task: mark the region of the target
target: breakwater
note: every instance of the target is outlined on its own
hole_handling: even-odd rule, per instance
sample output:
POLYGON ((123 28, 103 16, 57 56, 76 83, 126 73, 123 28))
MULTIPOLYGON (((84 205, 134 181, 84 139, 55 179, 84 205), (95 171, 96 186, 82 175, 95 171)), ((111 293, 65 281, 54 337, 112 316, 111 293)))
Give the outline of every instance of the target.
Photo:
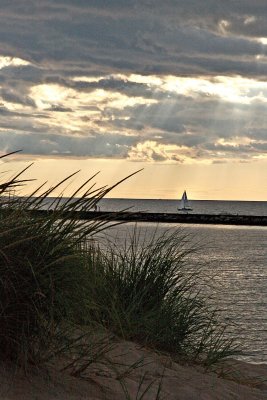
POLYGON ((163 222, 170 223, 181 223, 204 224, 246 225, 267 226, 267 216, 236 215, 226 214, 194 214, 186 213, 188 214, 176 213, 153 213, 131 212, 124 212, 120 213, 112 212, 103 212, 89 212, 91 218, 94 218, 98 217, 118 220, 129 221, 163 222))
MULTIPOLYGON (((135 222, 133 221, 153 222, 178 223, 201 224, 213 224, 236 225, 265 226, 267 226, 267 216, 238 215, 230 214, 214 214, 172 213, 158 213, 136 212, 119 212, 97 211, 76 211, 75 213, 79 219, 91 220, 92 219, 102 219, 135 222)), ((39 215, 45 213, 52 213, 52 210, 36 210, 32 213, 39 215)), ((69 215, 73 217, 73 212, 69 215)), ((67 212, 63 215, 68 216, 67 212)))

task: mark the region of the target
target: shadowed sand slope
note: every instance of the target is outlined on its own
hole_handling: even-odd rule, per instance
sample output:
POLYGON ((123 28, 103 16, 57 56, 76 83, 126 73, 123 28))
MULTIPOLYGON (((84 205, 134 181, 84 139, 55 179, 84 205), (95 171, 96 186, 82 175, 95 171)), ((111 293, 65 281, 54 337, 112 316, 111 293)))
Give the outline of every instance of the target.
POLYGON ((16 372, 16 378, 7 366, 1 366, 0 385, 1 391, 0 400, 57 400, 76 400, 80 399, 101 400, 107 399, 111 400, 140 399, 153 400, 157 399, 184 400, 260 400, 267 399, 267 365, 254 365, 241 362, 229 361, 219 368, 219 376, 212 372, 206 373, 198 367, 180 365, 172 361, 169 356, 156 353, 130 342, 117 342, 103 358, 92 364, 75 377, 72 368, 67 369, 63 372, 59 371, 60 360, 46 372, 39 371, 29 373, 26 379, 22 373, 16 372))

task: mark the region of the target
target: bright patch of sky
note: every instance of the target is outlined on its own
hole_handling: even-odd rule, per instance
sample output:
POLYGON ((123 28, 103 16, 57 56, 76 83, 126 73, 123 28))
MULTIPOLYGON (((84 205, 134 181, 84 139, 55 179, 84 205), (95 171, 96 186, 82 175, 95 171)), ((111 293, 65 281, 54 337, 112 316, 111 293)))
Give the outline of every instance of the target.
POLYGON ((30 65, 30 62, 27 61, 19 58, 14 57, 0 56, 0 69, 10 66, 23 66, 30 65))

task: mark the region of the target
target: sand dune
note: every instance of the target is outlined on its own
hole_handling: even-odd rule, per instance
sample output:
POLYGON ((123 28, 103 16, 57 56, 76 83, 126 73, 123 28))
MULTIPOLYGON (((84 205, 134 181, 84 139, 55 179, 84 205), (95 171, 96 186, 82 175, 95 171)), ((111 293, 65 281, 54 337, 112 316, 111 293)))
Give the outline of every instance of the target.
POLYGON ((59 371, 62 360, 58 360, 54 366, 50 366, 48 371, 40 370, 30 371, 26 377, 22 372, 17 371, 14 377, 14 372, 10 366, 2 365, 0 383, 0 400, 78 400, 82 399, 99 400, 120 400, 131 399, 140 399, 145 391, 143 399, 152 400, 158 399, 179 400, 260 400, 267 399, 267 364, 255 365, 234 361, 229 361, 218 368, 219 375, 213 372, 205 372, 202 367, 181 365, 173 361, 170 356, 160 354, 130 342, 118 342, 103 358, 93 363, 76 377, 72 376, 74 370, 59 371))

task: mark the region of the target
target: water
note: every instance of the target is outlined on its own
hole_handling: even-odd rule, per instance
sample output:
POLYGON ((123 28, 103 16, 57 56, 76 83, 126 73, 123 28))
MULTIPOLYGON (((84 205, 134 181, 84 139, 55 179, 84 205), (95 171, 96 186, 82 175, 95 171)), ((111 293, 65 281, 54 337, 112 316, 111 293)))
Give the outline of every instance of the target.
MULTIPOLYGON (((200 262, 203 266, 203 273, 214 278, 213 293, 214 301, 216 306, 227 323, 234 324, 231 334, 241 343, 244 349, 243 360, 256 363, 263 362, 267 363, 267 227, 248 227, 213 225, 184 225, 180 225, 186 233, 192 234, 192 242, 201 243, 204 248, 192 257, 192 262, 200 262)), ((177 228, 173 224, 137 223, 144 238, 152 235, 156 227, 158 234, 177 228)), ((108 235, 116 239, 117 244, 124 243, 125 238, 135 227, 135 223, 128 223, 108 230, 108 235)))
MULTIPOLYGON (((191 200, 190 204, 193 210, 189 213, 210 214, 217 214, 226 213, 244 215, 267 215, 267 202, 259 201, 226 201, 204 200, 191 200)), ((99 204, 102 211, 118 211, 130 208, 133 211, 142 211, 164 213, 176 213, 179 206, 179 201, 174 200, 142 199, 102 199, 99 204)))
MULTIPOLYGON (((214 276, 215 285, 213 291, 216 304, 227 322, 235 323, 232 334, 244 345, 244 359, 251 362, 267 362, 267 227, 212 225, 189 225, 181 225, 193 238, 197 242, 202 241, 203 249, 192 261, 199 261, 203 263, 204 272, 210 276, 214 276)), ((191 201, 193 213, 211 214, 228 213, 244 215, 267 215, 267 202, 235 201, 191 201)), ((175 213, 179 205, 179 201, 167 200, 102 199, 99 204, 102 211, 117 211, 130 208, 135 211, 139 211, 175 213)), ((152 223, 138 223, 142 233, 147 235, 152 234, 156 226, 159 234, 168 229, 175 229, 179 225, 163 223, 158 224, 152 223)), ((127 231, 131 231, 136 224, 128 223, 111 229, 107 232, 113 237, 115 237, 118 244, 124 241, 127 231)))
MULTIPOLYGON (((216 304, 227 322, 235 324, 232 333, 244 346, 244 359, 251 362, 267 362, 267 227, 212 225, 182 225, 183 229, 192 235, 192 240, 203 243, 203 249, 192 261, 200 261, 203 265, 204 272, 214 276, 214 283, 213 293, 216 304)), ((193 213, 227 213, 247 215, 267 215, 267 202, 233 201, 191 201, 193 213)), ((132 207, 134 211, 163 212, 176 212, 179 202, 171 200, 142 200, 120 199, 102 199, 100 205, 102 211, 116 211, 132 207)), ((136 224, 129 223, 112 229, 109 233, 116 238, 117 243, 123 242, 127 232, 131 231, 136 224)), ((139 227, 144 234, 148 235, 154 231, 156 224, 150 223, 138 223, 139 227)), ((172 224, 162 223, 157 225, 158 234, 168 229, 172 230, 178 227, 172 224)))

